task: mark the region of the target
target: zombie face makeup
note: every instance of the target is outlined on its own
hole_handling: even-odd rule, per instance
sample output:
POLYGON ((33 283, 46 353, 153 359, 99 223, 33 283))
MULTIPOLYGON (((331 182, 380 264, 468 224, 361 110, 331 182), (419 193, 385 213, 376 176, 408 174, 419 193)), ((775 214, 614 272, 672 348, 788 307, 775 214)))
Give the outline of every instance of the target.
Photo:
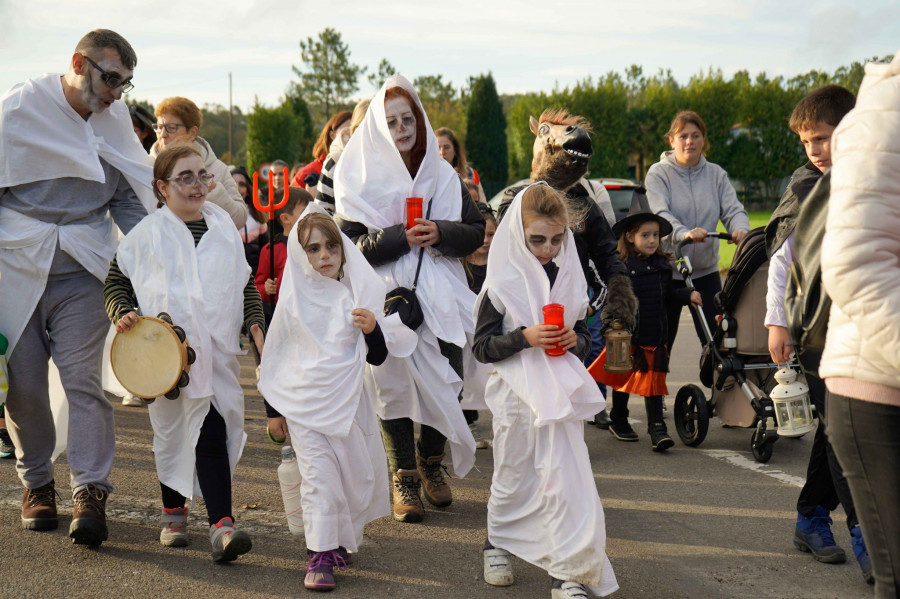
POLYGON ((341 243, 327 238, 323 231, 315 226, 311 229, 309 237, 303 247, 306 252, 309 261, 315 271, 325 277, 336 280, 340 277, 342 262, 342 248, 341 243))
POLYGON ((539 261, 542 266, 551 261, 559 252, 565 236, 566 226, 544 217, 534 216, 523 214, 523 223, 526 245, 531 252, 539 261))
POLYGON ((402 97, 396 97, 385 101, 385 109, 387 124, 394 143, 401 155, 408 155, 416 144, 416 119, 407 100, 402 97))

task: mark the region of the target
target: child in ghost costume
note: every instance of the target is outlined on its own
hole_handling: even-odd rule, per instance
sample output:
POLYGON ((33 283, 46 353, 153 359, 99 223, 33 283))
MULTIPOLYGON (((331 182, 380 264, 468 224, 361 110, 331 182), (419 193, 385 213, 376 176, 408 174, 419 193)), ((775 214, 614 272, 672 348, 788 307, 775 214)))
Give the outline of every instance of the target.
POLYGON ((562 196, 541 181, 518 193, 492 242, 484 286, 476 301, 477 322, 473 352, 478 361, 494 364, 485 392, 486 402, 493 415, 493 449, 495 466, 488 505, 488 538, 484 550, 484 574, 487 583, 503 587, 513 583, 510 553, 547 571, 552 578, 551 595, 554 599, 587 597, 587 589, 601 597, 619 588, 606 553, 605 521, 583 436, 584 421, 604 408, 606 402, 581 362, 590 350, 590 335, 585 322, 588 295, 562 196), (565 327, 561 330, 543 323, 542 307, 553 302, 565 306, 565 327), (549 356, 544 350, 558 346, 568 350, 563 356, 549 356))
POLYGON ((153 449, 163 498, 161 544, 179 547, 187 545, 185 498, 202 495, 207 506, 213 561, 231 561, 250 550, 252 542, 244 531, 235 530, 231 502, 231 480, 246 439, 243 429, 244 399, 239 379, 240 330, 245 323, 257 348, 262 349, 264 322, 261 302, 243 252, 243 243, 229 215, 222 208, 205 202, 206 193, 212 181, 197 150, 179 144, 161 152, 154 165, 154 189, 162 207, 144 219, 122 240, 106 281, 104 295, 108 313, 118 332, 127 335, 138 321, 137 310, 152 317, 164 311, 182 328, 197 357, 190 370, 190 381, 176 400, 156 399, 148 408, 154 435, 153 449))
POLYGON ((287 238, 287 257, 279 299, 261 363, 259 388, 269 404, 286 420, 302 477, 301 494, 305 535, 309 556, 305 587, 312 590, 328 591, 335 587, 333 567, 344 568, 361 542, 365 523, 390 514, 384 451, 375 414, 374 400, 364 385, 365 362, 375 365, 383 363, 389 351, 402 358, 414 350, 418 336, 400 322, 398 315, 385 318, 382 313, 385 285, 352 242, 342 234, 330 216, 318 205, 310 204, 287 238))
POLYGON ((420 487, 429 503, 441 508, 452 504, 452 493, 441 468, 447 444, 451 448, 454 473, 463 477, 474 463, 475 444, 459 405, 463 371, 463 349, 474 329, 472 314, 475 296, 469 289, 460 259, 483 244, 485 222, 455 170, 440 157, 435 136, 413 86, 399 74, 389 78, 373 99, 362 122, 349 141, 335 170, 334 183, 336 206, 335 219, 344 234, 353 241, 384 282, 388 291, 400 286, 411 288, 418 272, 416 295, 425 319, 416 331, 420 341, 409 358, 388 357, 382 366, 368 366, 367 383, 374 393, 393 482, 393 518, 405 522, 420 522, 424 516, 420 487), (422 198, 422 215, 413 226, 407 229, 406 198, 422 198), (415 441, 414 422, 421 423, 419 438, 415 441))

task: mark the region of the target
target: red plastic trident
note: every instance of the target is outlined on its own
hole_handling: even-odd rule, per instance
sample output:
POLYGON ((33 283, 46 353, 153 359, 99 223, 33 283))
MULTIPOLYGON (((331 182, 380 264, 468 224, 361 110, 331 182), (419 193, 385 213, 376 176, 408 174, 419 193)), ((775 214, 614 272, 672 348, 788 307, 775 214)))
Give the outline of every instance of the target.
MULTIPOLYGON (((253 178, 253 201, 257 210, 269 213, 269 223, 268 230, 270 254, 270 275, 272 279, 276 278, 274 262, 275 216, 275 211, 286 206, 289 196, 289 188, 288 183, 289 169, 284 167, 283 172, 284 190, 283 197, 279 203, 275 204, 274 199, 273 170, 269 168, 268 175, 268 205, 263 207, 259 193, 258 186, 259 173, 254 171, 253 178)), ((272 298, 273 306, 277 299, 277 293, 272 298)))

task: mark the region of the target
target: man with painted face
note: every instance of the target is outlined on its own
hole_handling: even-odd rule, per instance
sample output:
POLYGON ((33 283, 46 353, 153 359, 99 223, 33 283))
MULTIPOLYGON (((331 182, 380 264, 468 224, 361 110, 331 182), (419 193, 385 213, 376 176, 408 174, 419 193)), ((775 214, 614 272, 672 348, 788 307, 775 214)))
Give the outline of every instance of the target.
POLYGON ((137 56, 127 40, 111 30, 94 30, 79 40, 65 74, 45 74, 12 87, 0 101, 0 241, 0 330, 9 340, 9 390, 6 407, 9 429, 16 446, 17 470, 23 485, 22 527, 31 530, 51 530, 58 527, 53 459, 60 449, 53 417, 61 404, 68 403, 68 458, 74 502, 70 533, 74 543, 95 546, 107 539, 105 504, 112 487, 109 480, 115 444, 113 411, 101 388, 101 356, 108 327, 103 304, 103 285, 117 237, 112 221, 126 234, 155 205, 150 188, 152 173, 140 144, 133 132, 128 109, 119 99, 130 89, 137 56), (51 357, 58 368, 64 394, 49 391, 48 364, 51 357))

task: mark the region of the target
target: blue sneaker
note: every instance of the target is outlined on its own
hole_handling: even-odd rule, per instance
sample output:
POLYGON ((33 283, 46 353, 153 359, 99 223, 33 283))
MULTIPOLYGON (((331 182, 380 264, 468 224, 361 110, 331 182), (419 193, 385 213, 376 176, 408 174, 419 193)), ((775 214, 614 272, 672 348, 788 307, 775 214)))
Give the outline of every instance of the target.
POLYGON ((853 551, 862 571, 862 575, 868 584, 874 584, 874 579, 871 562, 864 539, 859 525, 853 527, 850 531, 851 535, 853 551))
POLYGON ((812 517, 806 517, 798 513, 797 522, 793 541, 795 546, 802 551, 811 553, 816 560, 825 563, 837 564, 846 562, 846 555, 843 549, 836 544, 830 526, 832 522, 828 510, 818 505, 812 517))

